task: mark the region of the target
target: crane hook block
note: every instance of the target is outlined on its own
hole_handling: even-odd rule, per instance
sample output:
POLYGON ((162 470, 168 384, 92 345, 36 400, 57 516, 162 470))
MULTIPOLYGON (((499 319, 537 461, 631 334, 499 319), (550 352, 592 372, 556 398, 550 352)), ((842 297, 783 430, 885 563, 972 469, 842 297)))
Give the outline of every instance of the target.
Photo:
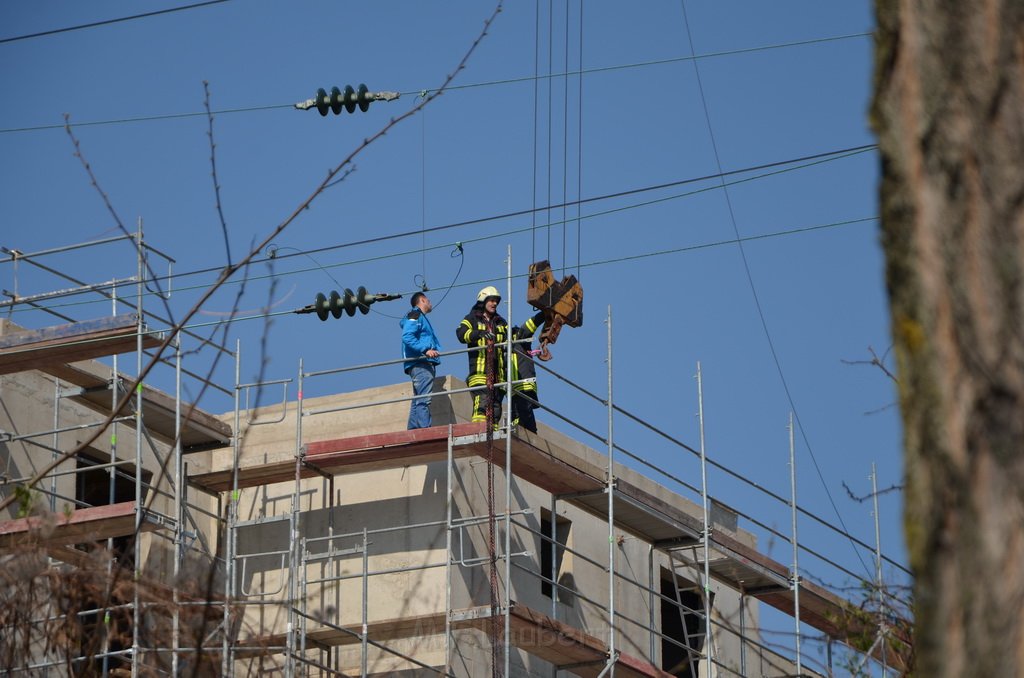
POLYGON ((546 350, 547 345, 555 343, 562 326, 579 327, 583 322, 583 288, 574 275, 569 275, 560 280, 556 280, 547 259, 530 264, 527 293, 527 300, 530 305, 545 313, 544 329, 540 335, 542 350, 546 350))

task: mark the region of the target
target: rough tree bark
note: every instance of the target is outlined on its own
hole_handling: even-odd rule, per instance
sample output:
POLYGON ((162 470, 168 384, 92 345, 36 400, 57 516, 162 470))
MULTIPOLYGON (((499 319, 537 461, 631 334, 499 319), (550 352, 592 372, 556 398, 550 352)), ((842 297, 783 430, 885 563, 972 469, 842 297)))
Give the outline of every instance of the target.
POLYGON ((916 676, 955 676, 1018 677, 1024 674, 1024 3, 1019 0, 876 0, 877 22, 875 93, 872 114, 882 157, 881 214, 893 335, 898 364, 907 480, 905 531, 914 575, 916 676))

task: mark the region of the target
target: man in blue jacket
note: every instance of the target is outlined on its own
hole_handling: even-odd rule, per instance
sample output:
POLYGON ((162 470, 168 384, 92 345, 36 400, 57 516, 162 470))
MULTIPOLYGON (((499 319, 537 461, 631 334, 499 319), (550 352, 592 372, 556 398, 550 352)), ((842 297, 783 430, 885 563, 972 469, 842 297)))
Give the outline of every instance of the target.
POLYGON ((407 429, 427 428, 432 425, 430 409, 430 395, 435 377, 436 366, 440 363, 440 352, 441 346, 427 315, 432 311, 432 304, 423 292, 416 292, 411 299, 412 310, 400 322, 402 330, 402 346, 405 372, 412 378, 414 395, 423 397, 414 398, 411 403, 407 429))

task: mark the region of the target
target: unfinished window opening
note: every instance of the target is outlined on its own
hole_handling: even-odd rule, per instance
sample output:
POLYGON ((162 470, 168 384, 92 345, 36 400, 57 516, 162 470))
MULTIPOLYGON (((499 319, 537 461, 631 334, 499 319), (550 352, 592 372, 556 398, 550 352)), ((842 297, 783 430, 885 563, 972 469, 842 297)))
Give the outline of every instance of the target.
MULTIPOLYGON (((571 521, 565 517, 556 515, 554 525, 552 525, 551 512, 545 509, 540 510, 540 530, 542 537, 539 542, 541 574, 544 578, 541 583, 541 592, 545 597, 552 598, 555 591, 551 581, 557 582, 561 586, 571 586, 570 582, 564 581, 569 575, 567 568, 563 569, 565 551, 571 527, 571 521), (554 526, 554 537, 551 531, 554 526)), ((556 600, 567 602, 570 591, 560 590, 556 600)))
MULTIPOLYGON (((83 608, 97 611, 77 615, 81 624, 82 635, 77 650, 81 658, 71 663, 71 673, 76 676, 87 676, 111 673, 115 670, 125 670, 129 662, 118 653, 131 647, 131 611, 121 606, 129 601, 112 592, 105 596, 103 590, 86 591, 83 608), (111 605, 112 609, 103 609, 107 605, 111 605)), ((111 505, 136 500, 136 477, 134 464, 119 464, 111 469, 109 456, 98 450, 91 449, 78 455, 75 494, 76 506, 80 508, 111 505)), ((134 540, 132 534, 110 539, 110 553, 124 573, 130 572, 134 565, 134 540)), ((140 503, 144 501, 151 474, 143 471, 140 503)), ((105 539, 98 544, 104 549, 107 543, 105 539)), ((119 577, 131 577, 128 573, 119 577)), ((89 548, 84 544, 78 548, 89 548)))
POLYGON ((698 588, 694 583, 679 577, 674 577, 664 568, 661 573, 660 594, 661 612, 660 616, 662 637, 661 650, 661 668, 671 675, 686 678, 700 678, 699 667, 699 659, 704 645, 705 631, 704 603, 698 588))
MULTIPOLYGON (((98 450, 90 453, 80 453, 77 458, 76 489, 75 498, 77 507, 103 506, 134 501, 136 497, 136 481, 134 464, 120 464, 116 466, 112 478, 109 455, 105 459, 98 450)), ((113 538, 113 552, 118 562, 128 565, 133 560, 132 537, 127 536, 113 538)), ((142 491, 139 501, 144 502, 151 473, 143 472, 142 479, 142 491)))

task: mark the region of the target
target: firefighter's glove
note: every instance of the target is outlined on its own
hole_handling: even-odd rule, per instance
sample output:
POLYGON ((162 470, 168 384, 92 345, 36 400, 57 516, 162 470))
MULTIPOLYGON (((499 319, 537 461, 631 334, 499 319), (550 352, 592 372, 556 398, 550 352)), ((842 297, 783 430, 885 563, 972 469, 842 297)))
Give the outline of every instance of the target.
POLYGON ((480 336, 486 341, 493 342, 496 338, 493 332, 488 331, 484 331, 480 336))

